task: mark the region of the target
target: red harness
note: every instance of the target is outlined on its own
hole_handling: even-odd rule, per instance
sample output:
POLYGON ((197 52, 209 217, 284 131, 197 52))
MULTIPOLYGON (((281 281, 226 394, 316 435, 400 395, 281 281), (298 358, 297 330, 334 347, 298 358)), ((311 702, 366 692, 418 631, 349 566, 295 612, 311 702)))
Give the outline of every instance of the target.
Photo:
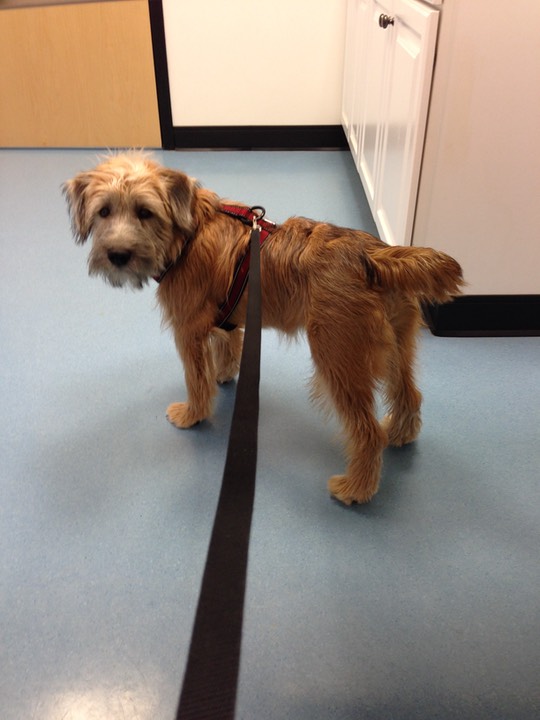
MULTIPOLYGON (((250 244, 237 264, 229 291, 225 300, 219 308, 215 326, 230 332, 235 329, 236 325, 229 323, 228 319, 234 311, 240 300, 248 282, 250 258, 250 244)), ((220 210, 221 212, 239 220, 248 226, 253 227, 255 219, 260 229, 260 244, 261 248, 267 237, 277 228, 275 223, 260 217, 260 213, 254 212, 262 208, 256 207, 252 208, 241 206, 222 204, 220 210)))
MULTIPOLYGON (((215 327, 229 331, 235 330, 236 325, 229 323, 228 319, 234 311, 240 300, 248 281, 250 258, 250 245, 248 244, 246 251, 237 263, 231 285, 225 300, 219 307, 215 323, 215 327)), ((253 227, 255 219, 260 229, 260 244, 261 248, 267 238, 276 228, 276 224, 271 221, 263 219, 258 211, 263 209, 257 206, 253 208, 227 204, 222 204, 219 209, 223 213, 237 219, 247 226, 253 227)), ((159 276, 152 278, 159 284, 176 262, 178 258, 168 265, 159 276)))

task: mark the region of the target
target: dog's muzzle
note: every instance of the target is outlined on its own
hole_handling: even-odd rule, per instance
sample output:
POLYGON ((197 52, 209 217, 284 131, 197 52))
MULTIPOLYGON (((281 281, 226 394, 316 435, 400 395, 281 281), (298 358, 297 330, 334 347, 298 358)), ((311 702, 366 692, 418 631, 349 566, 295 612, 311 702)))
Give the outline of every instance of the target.
POLYGON ((129 251, 122 251, 108 250, 107 254, 109 261, 115 266, 119 268, 124 267, 128 264, 133 254, 129 251))

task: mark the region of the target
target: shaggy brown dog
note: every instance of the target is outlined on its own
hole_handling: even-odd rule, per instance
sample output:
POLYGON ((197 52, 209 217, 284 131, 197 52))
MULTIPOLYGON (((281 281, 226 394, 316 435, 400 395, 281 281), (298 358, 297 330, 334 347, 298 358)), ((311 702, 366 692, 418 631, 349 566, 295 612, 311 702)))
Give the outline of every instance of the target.
MULTIPOLYGON (((345 503, 369 501, 378 489, 383 448, 388 444, 399 446, 414 440, 420 429, 421 395, 414 382, 413 369, 416 336, 421 322, 419 301, 445 302, 460 291, 462 272, 457 262, 444 253, 421 247, 391 247, 366 233, 294 216, 273 230, 261 249, 262 324, 289 334, 306 332, 315 366, 313 397, 329 399, 343 424, 347 440, 348 464, 346 474, 330 477, 329 492, 345 503), (382 384, 390 411, 379 424, 374 411, 374 392, 382 384)), ((172 328, 185 373, 188 401, 169 405, 167 417, 178 428, 187 428, 210 416, 217 383, 232 379, 238 372, 247 295, 246 291, 229 319, 237 328, 227 331, 215 327, 218 309, 227 297, 237 264, 247 250, 250 228, 222 211, 224 201, 183 173, 159 166, 144 155, 130 154, 111 156, 93 170, 79 174, 64 185, 75 237, 82 244, 91 235, 94 243, 89 257, 89 273, 101 275, 113 285, 141 287, 151 278, 164 274, 157 291, 165 322, 172 328)))

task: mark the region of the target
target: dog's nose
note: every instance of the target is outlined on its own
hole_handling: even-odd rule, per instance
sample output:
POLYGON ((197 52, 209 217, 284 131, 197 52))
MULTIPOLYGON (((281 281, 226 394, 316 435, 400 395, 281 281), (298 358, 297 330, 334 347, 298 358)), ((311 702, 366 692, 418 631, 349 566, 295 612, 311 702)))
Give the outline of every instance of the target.
POLYGON ((121 251, 109 250, 107 254, 109 259, 111 263, 117 267, 122 267, 128 264, 131 258, 132 254, 130 251, 121 251))

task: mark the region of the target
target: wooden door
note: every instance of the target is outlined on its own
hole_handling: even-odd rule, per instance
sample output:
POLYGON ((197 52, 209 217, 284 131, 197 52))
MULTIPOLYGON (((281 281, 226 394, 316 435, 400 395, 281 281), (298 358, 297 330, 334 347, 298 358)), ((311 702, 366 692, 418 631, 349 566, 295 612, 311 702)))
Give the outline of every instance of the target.
POLYGON ((161 147, 161 141, 148 5, 147 0, 123 0, 119 2, 101 2, 47 7, 0 10, 0 146, 8 147, 161 147))

